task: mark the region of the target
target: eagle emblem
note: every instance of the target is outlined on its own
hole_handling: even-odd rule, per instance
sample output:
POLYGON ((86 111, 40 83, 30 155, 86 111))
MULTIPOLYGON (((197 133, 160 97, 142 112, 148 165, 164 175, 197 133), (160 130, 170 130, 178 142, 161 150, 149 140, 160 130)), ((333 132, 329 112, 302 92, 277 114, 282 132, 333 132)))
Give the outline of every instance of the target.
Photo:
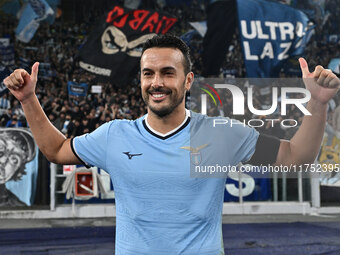
POLYGON ((184 149, 190 151, 190 156, 191 162, 195 165, 199 165, 201 163, 202 159, 201 153, 200 150, 201 150, 207 146, 208 146, 208 144, 204 144, 194 148, 196 147, 188 146, 184 146, 179 148, 184 149))
POLYGON ((102 52, 105 54, 115 54, 119 52, 124 52, 132 57, 141 57, 142 47, 143 43, 154 36, 156 33, 146 34, 141 36, 135 40, 129 41, 124 33, 115 26, 110 26, 105 29, 102 35, 101 39, 102 47, 102 52))

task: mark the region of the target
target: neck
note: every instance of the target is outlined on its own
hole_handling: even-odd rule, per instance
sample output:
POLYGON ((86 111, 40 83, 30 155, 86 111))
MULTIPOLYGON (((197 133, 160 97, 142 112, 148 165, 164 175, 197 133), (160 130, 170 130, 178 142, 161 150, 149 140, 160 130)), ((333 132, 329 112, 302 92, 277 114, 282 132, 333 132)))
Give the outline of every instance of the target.
POLYGON ((148 114, 147 121, 151 128, 160 133, 165 134, 176 128, 184 121, 186 114, 185 108, 183 107, 178 107, 170 114, 166 116, 162 117, 160 117, 154 113, 150 110, 148 110, 148 114))

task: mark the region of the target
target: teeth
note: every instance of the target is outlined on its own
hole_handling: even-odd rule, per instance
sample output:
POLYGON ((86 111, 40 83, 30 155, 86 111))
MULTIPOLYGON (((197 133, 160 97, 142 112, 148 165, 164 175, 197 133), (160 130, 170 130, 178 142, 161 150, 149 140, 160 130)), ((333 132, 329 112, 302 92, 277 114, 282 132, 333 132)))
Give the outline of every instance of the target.
POLYGON ((165 96, 165 94, 153 94, 153 97, 158 98, 165 96))

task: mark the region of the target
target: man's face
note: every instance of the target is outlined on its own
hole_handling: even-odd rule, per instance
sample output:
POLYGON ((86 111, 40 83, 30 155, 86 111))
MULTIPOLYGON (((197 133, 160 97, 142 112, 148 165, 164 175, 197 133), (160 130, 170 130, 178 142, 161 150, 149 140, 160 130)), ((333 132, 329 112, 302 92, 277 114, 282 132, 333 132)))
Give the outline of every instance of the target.
POLYGON ((149 48, 143 54, 141 60, 141 85, 142 97, 148 108, 148 111, 151 111, 160 117, 166 116, 173 112, 178 107, 184 107, 184 98, 186 90, 190 90, 191 82, 190 77, 193 78, 192 73, 186 76, 184 72, 183 59, 183 55, 180 50, 171 48, 149 48))
POLYGON ((16 146, 10 139, 6 139, 0 138, 0 184, 3 184, 10 180, 15 173, 19 170, 21 166, 25 163, 24 158, 25 152, 16 146))

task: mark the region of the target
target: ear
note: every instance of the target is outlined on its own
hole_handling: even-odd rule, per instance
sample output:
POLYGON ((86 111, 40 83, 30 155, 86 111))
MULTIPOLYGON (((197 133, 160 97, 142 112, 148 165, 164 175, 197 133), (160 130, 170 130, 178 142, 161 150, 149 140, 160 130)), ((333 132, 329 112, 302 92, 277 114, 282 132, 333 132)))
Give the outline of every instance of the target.
POLYGON ((186 91, 189 91, 194 81, 194 74, 193 72, 189 72, 186 76, 185 87, 186 91))

